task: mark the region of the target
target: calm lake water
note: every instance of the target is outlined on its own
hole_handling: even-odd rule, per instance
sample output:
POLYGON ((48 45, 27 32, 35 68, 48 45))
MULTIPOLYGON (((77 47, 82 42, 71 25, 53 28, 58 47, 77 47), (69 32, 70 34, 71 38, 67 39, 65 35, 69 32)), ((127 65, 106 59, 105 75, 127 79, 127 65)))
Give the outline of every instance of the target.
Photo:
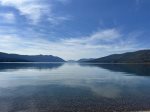
POLYGON ((150 110, 150 65, 140 65, 114 64, 88 64, 66 63, 1 63, 0 66, 0 112, 102 112, 118 112, 150 110))

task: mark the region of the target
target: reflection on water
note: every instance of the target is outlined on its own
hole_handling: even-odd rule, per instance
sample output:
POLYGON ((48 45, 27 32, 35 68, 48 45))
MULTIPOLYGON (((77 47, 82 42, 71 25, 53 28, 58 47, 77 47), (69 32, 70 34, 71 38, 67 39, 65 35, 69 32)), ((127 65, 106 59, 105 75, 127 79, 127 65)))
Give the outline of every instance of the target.
POLYGON ((104 112, 119 111, 117 112, 125 111, 129 111, 150 110, 150 69, 150 65, 122 65, 90 64, 73 64, 65 63, 67 64, 59 63, 6 63, 2 63, 0 66, 0 112, 98 112, 102 111, 104 112))
POLYGON ((0 66, 0 71, 3 71, 8 70, 6 71, 10 70, 25 69, 32 69, 30 68, 35 69, 39 69, 37 70, 44 69, 54 69, 59 67, 63 65, 65 63, 1 63, 0 66))
POLYGON ((143 76, 150 76, 150 65, 146 64, 114 64, 116 65, 112 64, 81 64, 79 65, 86 66, 91 66, 92 67, 93 66, 102 68, 113 71, 118 72, 123 72, 136 75, 143 76))

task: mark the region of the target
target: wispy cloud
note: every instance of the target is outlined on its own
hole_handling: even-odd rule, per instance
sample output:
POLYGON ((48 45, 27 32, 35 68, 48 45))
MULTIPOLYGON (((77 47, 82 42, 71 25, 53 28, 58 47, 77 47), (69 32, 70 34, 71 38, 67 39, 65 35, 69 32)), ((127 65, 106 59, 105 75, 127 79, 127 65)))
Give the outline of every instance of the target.
POLYGON ((1 22, 6 23, 15 23, 16 19, 15 15, 13 13, 9 12, 10 13, 0 13, 0 18, 1 22))
POLYGON ((119 38, 121 38, 122 35, 121 35, 119 31, 116 30, 118 29, 108 29, 104 30, 100 30, 93 33, 87 36, 82 37, 78 38, 79 37, 75 38, 71 38, 68 40, 66 40, 66 44, 71 45, 77 45, 79 44, 83 45, 96 44, 102 43, 111 42, 119 38))
MULTIPOLYGON (((60 19, 60 21, 65 20, 67 19, 62 19, 66 17, 58 17, 54 15, 52 11, 53 6, 54 5, 50 2, 54 0, 42 0, 44 1, 38 0, 0 0, 0 4, 4 6, 9 6, 13 7, 19 11, 20 13, 20 15, 24 16, 34 24, 35 24, 42 20, 42 18, 46 18, 45 17, 49 18, 49 22, 50 20, 52 24, 54 21, 54 25, 55 24, 57 20, 57 24, 60 19)), ((58 0, 56 1, 62 2, 66 2, 69 0, 58 0)))
POLYGON ((15 8, 19 11, 20 11, 21 15, 23 15, 30 19, 34 22, 40 21, 39 20, 43 14, 45 14, 49 11, 46 6, 44 6, 40 4, 35 0, 0 0, 1 4, 5 6, 11 6, 15 8))
POLYGON ((141 3, 144 1, 142 0, 135 0, 136 10, 137 11, 140 9, 141 3))
POLYGON ((55 16, 50 16, 47 18, 48 22, 49 22, 53 25, 57 25, 65 21, 67 21, 71 19, 71 17, 67 16, 57 16, 59 17, 55 16))
POLYGON ((1 35, 0 38, 0 50, 1 48, 3 52, 15 53, 24 54, 50 54, 59 56, 66 59, 77 59, 85 57, 87 58, 92 57, 98 57, 107 55, 113 53, 117 53, 135 50, 136 49, 138 48, 138 43, 131 37, 137 37, 134 35, 125 35, 116 29, 105 29, 107 30, 98 31, 89 35, 89 36, 74 38, 61 39, 56 41, 52 41, 40 38, 20 38, 19 36, 15 35, 1 35), (124 38, 128 36, 130 36, 130 38, 124 38))
POLYGON ((139 5, 141 0, 135 0, 137 5, 139 5))

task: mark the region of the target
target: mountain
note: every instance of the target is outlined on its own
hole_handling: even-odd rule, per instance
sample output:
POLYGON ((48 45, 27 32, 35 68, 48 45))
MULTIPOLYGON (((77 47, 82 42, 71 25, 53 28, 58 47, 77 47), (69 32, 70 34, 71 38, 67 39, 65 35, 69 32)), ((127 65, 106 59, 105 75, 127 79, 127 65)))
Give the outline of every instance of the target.
POLYGON ((78 60, 78 62, 84 62, 94 60, 94 58, 91 58, 87 59, 86 58, 78 60))
POLYGON ((69 60, 66 62, 71 63, 75 63, 77 61, 73 60, 69 60))
POLYGON ((150 50, 142 50, 134 52, 129 52, 121 54, 115 54, 100 58, 88 61, 84 61, 86 62, 95 63, 150 63, 150 50))
POLYGON ((0 52, 0 62, 65 62, 63 59, 55 56, 49 55, 25 55, 13 54, 9 54, 0 52))

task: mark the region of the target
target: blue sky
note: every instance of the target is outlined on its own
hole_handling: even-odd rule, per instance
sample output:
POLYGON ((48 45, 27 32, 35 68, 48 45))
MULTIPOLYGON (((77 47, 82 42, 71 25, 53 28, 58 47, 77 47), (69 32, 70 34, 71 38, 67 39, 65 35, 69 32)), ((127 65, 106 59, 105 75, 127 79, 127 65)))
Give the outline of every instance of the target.
POLYGON ((35 54, 49 54, 62 57, 67 60, 70 59, 91 58, 95 58, 108 55, 114 53, 122 53, 124 52, 150 48, 150 8, 150 0, 0 0, 0 52, 14 53, 34 55, 35 54))

